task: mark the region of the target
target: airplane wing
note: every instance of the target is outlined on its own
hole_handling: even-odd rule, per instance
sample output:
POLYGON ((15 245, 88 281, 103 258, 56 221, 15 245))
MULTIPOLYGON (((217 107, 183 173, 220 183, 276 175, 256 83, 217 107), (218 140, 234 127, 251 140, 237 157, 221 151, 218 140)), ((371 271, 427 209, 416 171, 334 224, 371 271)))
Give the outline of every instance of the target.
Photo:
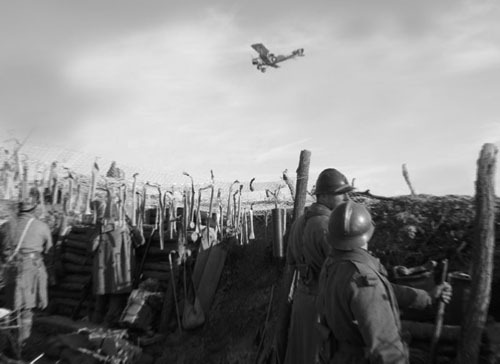
POLYGON ((262 56, 264 56, 264 57, 268 55, 269 51, 262 43, 259 43, 251 45, 252 48, 262 56))

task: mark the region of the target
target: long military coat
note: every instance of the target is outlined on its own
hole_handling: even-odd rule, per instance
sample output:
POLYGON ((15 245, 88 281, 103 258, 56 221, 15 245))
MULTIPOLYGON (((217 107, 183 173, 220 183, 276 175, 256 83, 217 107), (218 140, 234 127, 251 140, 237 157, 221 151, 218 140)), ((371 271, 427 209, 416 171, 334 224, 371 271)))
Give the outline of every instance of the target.
POLYGON ((408 352, 402 337, 398 306, 419 309, 423 309, 430 305, 432 301, 428 293, 422 290, 393 284, 387 280, 385 270, 378 260, 372 256, 366 251, 358 248, 351 251, 334 251, 332 256, 328 257, 321 272, 320 283, 320 292, 318 298, 318 311, 322 314, 336 341, 336 350, 329 363, 358 364, 376 364, 380 363, 403 364, 409 363, 408 352))
POLYGON ((92 274, 94 295, 129 293, 132 289, 132 277, 135 259, 135 252, 133 246, 129 228, 126 226, 121 226, 114 224, 114 230, 100 234, 97 234, 93 240, 93 245, 94 253, 92 274))
POLYGON ((43 257, 48 251, 52 245, 52 238, 48 225, 37 219, 31 213, 21 213, 15 221, 9 221, 2 228, 2 260, 4 264, 13 254, 29 220, 34 218, 26 233, 18 251, 10 264, 4 270, 6 284, 5 288, 6 296, 6 304, 11 309, 27 309, 38 308, 42 309, 46 307, 48 303, 48 295, 47 291, 48 277, 43 257))
POLYGON ((316 326, 317 313, 316 308, 316 300, 318 288, 318 280, 322 265, 329 253, 330 247, 326 237, 328 226, 328 220, 331 213, 330 209, 323 205, 315 203, 307 208, 305 213, 297 219, 291 227, 287 250, 287 263, 299 271, 299 278, 293 302, 285 363, 290 364, 295 363, 299 364, 308 363, 313 363, 319 338, 316 326))

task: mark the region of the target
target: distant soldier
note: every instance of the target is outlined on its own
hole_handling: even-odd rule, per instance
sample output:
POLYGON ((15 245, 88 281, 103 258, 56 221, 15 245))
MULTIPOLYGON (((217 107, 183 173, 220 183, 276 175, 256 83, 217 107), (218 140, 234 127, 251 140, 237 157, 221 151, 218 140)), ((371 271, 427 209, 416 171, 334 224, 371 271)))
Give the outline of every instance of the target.
POLYGON ((33 315, 33 309, 37 308, 42 309, 46 307, 48 302, 47 286, 48 282, 47 271, 43 260, 52 246, 52 239, 50 230, 47 224, 37 219, 34 214, 38 201, 32 193, 30 198, 18 203, 18 217, 9 221, 2 226, 2 235, 0 239, 2 264, 4 264, 4 272, 6 300, 8 309, 20 311, 20 340, 24 342, 31 334, 33 315))
POLYGON ((288 269, 297 271, 298 275, 297 286, 293 302, 289 335, 285 360, 287 364, 295 363, 300 364, 313 363, 319 338, 316 326, 317 315, 316 306, 316 299, 318 291, 318 281, 321 268, 331 249, 327 239, 328 220, 332 210, 344 201, 347 193, 353 190, 344 175, 335 169, 331 168, 322 171, 318 177, 315 190, 316 202, 306 208, 305 213, 295 221, 291 228, 288 242, 287 259, 288 269))
POLYGON ((115 161, 112 161, 112 162, 109 169, 108 170, 106 175, 107 177, 123 179, 125 178, 125 175, 122 169, 118 168, 118 167, 115 161))
POLYGON ((93 202, 93 207, 97 217, 97 234, 93 240, 92 248, 93 252, 93 266, 92 271, 93 293, 97 296, 92 321, 96 323, 103 323, 112 326, 117 323, 126 304, 128 296, 132 290, 133 271, 135 264, 135 246, 142 244, 134 239, 130 229, 127 224, 120 224, 114 218, 116 206, 109 198, 107 207, 104 202, 97 200, 93 202))
POLYGON ((336 208, 331 215, 329 222, 329 240, 333 248, 321 271, 318 307, 325 330, 331 334, 328 339, 332 353, 324 362, 339 364, 343 363, 362 364, 374 363, 409 364, 409 354, 401 334, 401 327, 399 307, 421 309, 427 308, 436 300, 441 299, 448 303, 451 298, 451 286, 447 283, 439 285, 431 293, 418 289, 393 284, 388 281, 386 271, 379 261, 366 250, 374 230, 370 213, 363 205, 348 201, 336 208))

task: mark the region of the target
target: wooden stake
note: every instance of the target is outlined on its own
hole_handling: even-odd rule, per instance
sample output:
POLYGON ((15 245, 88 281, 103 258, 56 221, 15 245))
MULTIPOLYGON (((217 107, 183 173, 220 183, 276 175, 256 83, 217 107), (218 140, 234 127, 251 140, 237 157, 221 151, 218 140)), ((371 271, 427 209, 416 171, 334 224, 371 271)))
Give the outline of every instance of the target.
POLYGON ((294 201, 293 220, 292 222, 303 213, 305 207, 307 192, 307 187, 308 181, 311 152, 307 150, 302 150, 300 154, 299 164, 297 170, 296 192, 294 201))
POLYGON ((282 174, 282 178, 288 187, 290 191, 293 202, 295 199, 295 189, 292 182, 289 177, 288 175, 288 171, 289 170, 285 169, 282 174))
POLYGON ((403 164, 402 166, 402 170, 403 176, 411 192, 411 195, 414 196, 416 195, 415 191, 411 183, 409 175, 406 164, 403 164))
POLYGON ((495 243, 495 194, 494 190, 496 165, 496 157, 498 150, 494 144, 484 144, 477 163, 475 237, 474 241, 477 246, 472 249, 473 253, 470 298, 467 304, 462 323, 462 333, 458 347, 456 364, 478 363, 481 338, 487 317, 490 300, 492 275, 493 271, 493 258, 495 243))

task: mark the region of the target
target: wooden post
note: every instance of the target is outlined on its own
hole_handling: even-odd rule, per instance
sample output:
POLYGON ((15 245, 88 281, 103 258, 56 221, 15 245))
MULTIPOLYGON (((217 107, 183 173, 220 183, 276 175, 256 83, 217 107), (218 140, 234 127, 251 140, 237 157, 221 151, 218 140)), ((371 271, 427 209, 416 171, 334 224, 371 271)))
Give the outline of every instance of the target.
POLYGON ((494 181, 495 177, 497 148, 492 144, 484 144, 477 164, 476 197, 475 237, 474 241, 476 245, 473 249, 472 272, 470 299, 467 305, 462 324, 462 331, 456 359, 456 364, 469 364, 478 362, 481 339, 487 316, 490 301, 491 285, 493 266, 493 257, 495 241, 494 219, 495 205, 494 181))
MULTIPOLYGON (((285 264, 282 281, 281 281, 277 299, 277 320, 273 338, 270 349, 275 357, 277 362, 283 363, 286 354, 286 350, 288 342, 288 331, 291 317, 292 303, 288 298, 291 286, 293 285, 295 269, 291 265, 285 264)), ((304 211, 306 199, 310 160, 311 152, 307 150, 302 150, 300 156, 299 164, 297 171, 296 192, 294 202, 294 207, 292 224, 304 211)))
POLYGON ((296 193, 294 201, 293 219, 292 222, 303 213, 305 207, 307 192, 307 187, 308 181, 311 152, 307 150, 302 150, 300 154, 300 158, 299 163, 297 170, 296 193))
POLYGON ((415 196, 416 194, 411 182, 406 164, 403 164, 402 167, 402 173, 405 180, 410 190, 412 196, 415 196))
POLYGON ((282 178, 284 182, 285 182, 289 189, 291 194, 292 200, 295 201, 295 188, 293 185, 293 183, 288 176, 288 171, 289 170, 285 169, 282 174, 282 178))

